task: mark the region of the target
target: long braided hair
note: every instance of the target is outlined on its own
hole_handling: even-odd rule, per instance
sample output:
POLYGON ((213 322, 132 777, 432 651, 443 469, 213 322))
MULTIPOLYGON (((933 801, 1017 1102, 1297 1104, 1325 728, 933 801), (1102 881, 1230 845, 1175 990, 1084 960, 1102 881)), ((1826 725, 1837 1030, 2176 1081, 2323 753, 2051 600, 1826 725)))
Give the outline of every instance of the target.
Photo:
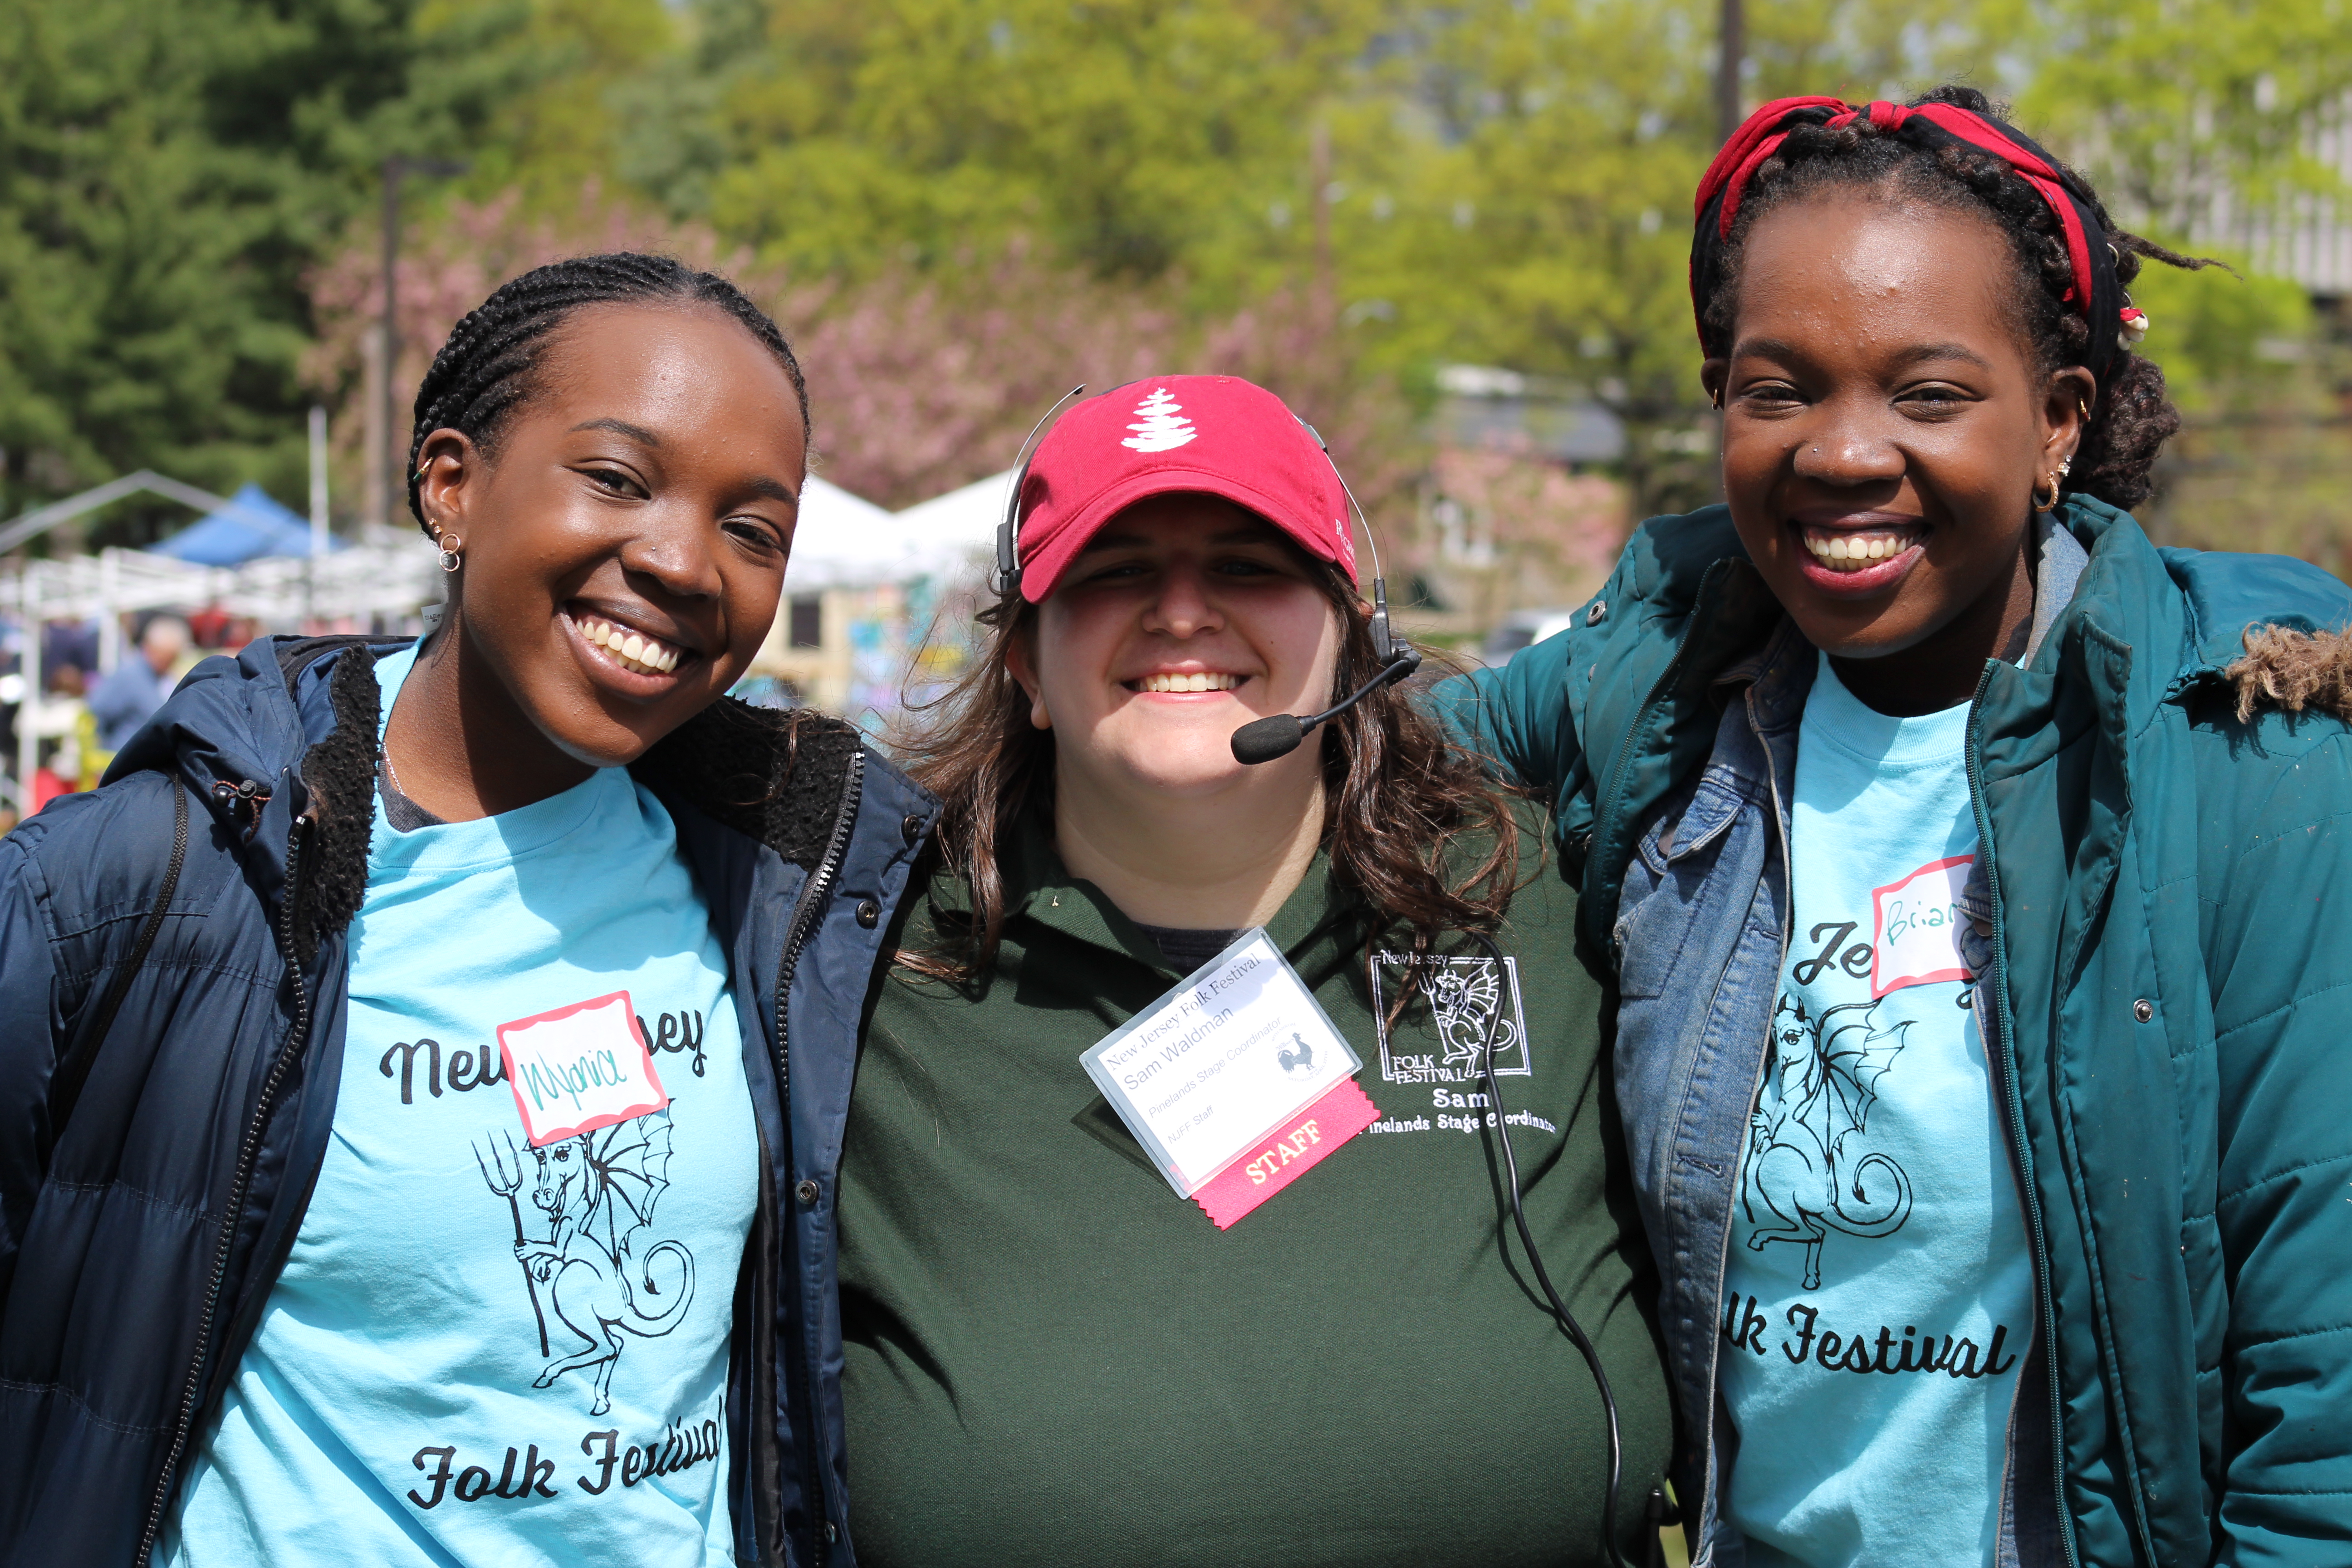
POLYGON ((1912 100, 1906 110, 1942 104, 1969 112, 2050 171, 2042 177, 1986 149, 1938 132, 1937 120, 1851 109, 1820 124, 1834 100, 1801 100, 1782 126, 1786 132, 1767 158, 1735 175, 1736 214, 1717 245, 1708 187, 1702 187, 1700 247, 1694 249, 1694 281, 1701 342, 1710 358, 1727 353, 1732 338, 1745 239, 1764 213, 1831 189, 1867 189, 1988 217, 2007 237, 2016 268, 2016 286, 2009 293, 2041 373, 2081 365, 2093 370, 2098 387, 2071 470, 2061 487, 2129 510, 2151 495, 2150 471, 2163 445, 2180 426, 2159 366, 2117 341, 2115 312, 2084 308, 2081 258, 2070 245, 2064 206, 2073 206, 2099 285, 2089 291, 2102 308, 2108 278, 2128 310, 2127 289, 2147 258, 2189 269, 2219 264, 2177 253, 2116 226, 2087 181, 2000 121, 1987 96, 1970 88, 1945 85, 1912 100))
POLYGON ((625 302, 673 303, 716 307, 746 329, 778 360, 796 393, 805 437, 810 422, 804 377, 791 349, 773 321, 728 279, 666 257, 625 252, 570 258, 536 268, 499 286, 452 330, 418 389, 406 485, 410 510, 429 534, 419 500, 418 460, 426 439, 437 429, 455 429, 491 453, 503 425, 531 394, 544 348, 570 314, 585 306, 625 302))

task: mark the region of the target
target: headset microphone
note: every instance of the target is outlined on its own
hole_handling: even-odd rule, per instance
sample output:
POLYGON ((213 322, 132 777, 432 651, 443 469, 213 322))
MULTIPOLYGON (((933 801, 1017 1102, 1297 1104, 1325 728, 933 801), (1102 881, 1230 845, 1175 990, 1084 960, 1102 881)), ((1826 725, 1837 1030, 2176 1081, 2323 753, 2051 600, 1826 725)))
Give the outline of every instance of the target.
MULTIPOLYGON (((1369 626, 1375 657, 1381 668, 1372 679, 1335 706, 1315 715, 1276 714, 1255 721, 1234 732, 1229 744, 1237 762, 1249 766, 1274 761, 1296 750, 1315 728, 1342 714, 1381 688, 1409 679, 1422 664, 1422 654, 1391 630, 1383 569, 1369 521, 1334 462, 1332 470, 1365 532, 1374 561, 1373 609, 1369 626)), ((1328 446, 1315 427, 1302 420, 1300 424, 1317 441, 1329 461, 1328 446)))
POLYGON ((1340 715, 1381 688, 1409 678, 1423 661, 1419 651, 1387 635, 1384 584, 1375 582, 1379 604, 1374 616, 1375 649, 1387 643, 1388 663, 1369 681, 1333 708, 1311 716, 1279 714, 1255 721, 1234 732, 1230 744, 1235 760, 1249 766, 1275 760, 1294 751, 1313 729, 1340 715))

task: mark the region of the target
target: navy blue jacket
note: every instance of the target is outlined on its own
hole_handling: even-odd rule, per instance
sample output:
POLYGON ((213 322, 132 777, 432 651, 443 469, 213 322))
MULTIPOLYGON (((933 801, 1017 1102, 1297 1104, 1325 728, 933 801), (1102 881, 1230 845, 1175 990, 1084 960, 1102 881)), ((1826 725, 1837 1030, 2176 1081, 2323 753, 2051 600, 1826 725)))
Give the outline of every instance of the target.
MULTIPOLYGON (((270 638, 201 665, 118 758, 100 791, 58 801, 0 843, 0 1563, 143 1564, 291 1246, 327 1146, 341 1065, 348 986, 347 928, 364 891, 379 730, 374 663, 404 641, 270 638)), ((664 740, 632 769, 669 810, 729 958, 766 1175, 740 1278, 728 1404, 739 1560, 793 1567, 849 1563, 833 1204, 859 1021, 933 804, 836 721, 719 703, 664 740)))

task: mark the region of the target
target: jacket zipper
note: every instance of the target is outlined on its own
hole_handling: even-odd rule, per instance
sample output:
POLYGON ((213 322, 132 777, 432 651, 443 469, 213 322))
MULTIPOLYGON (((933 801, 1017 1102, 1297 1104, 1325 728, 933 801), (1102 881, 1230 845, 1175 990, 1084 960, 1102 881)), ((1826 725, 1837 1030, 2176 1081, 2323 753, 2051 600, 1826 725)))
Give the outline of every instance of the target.
POLYGON ((173 1439, 154 1488, 132 1568, 146 1568, 157 1541, 177 1469, 192 1435, 202 1381, 235 1242, 261 1137, 285 1077, 307 1040, 311 1022, 311 998, 293 942, 293 923, 304 839, 311 822, 307 816, 297 817, 289 833, 287 878, 279 915, 279 941, 295 992, 297 1018, 271 1064, 241 1143, 212 1271, 199 1318, 198 1330, 173 1439))
MULTIPOLYGON (((2050 1282, 2044 1219, 2033 1180, 2013 1047, 2014 1026, 2006 989, 2005 912, 1992 830, 1981 774, 1979 718, 1995 664, 1989 660, 1971 704, 1966 761, 1972 805, 1991 900, 1993 929, 1990 976, 1998 1042, 1987 1042, 2000 1060, 2000 1084, 2013 1155, 2021 1172, 2021 1196, 2032 1238, 2037 1297, 2049 1389, 2054 1508, 2068 1568, 2080 1563, 2073 1522, 2066 1510, 2063 1410, 2056 1354, 2054 1305, 2050 1282)), ((1987 989, 1981 983, 1976 988, 1980 1007, 1987 989)))
MULTIPOLYGON (((853 751, 832 838, 815 871, 812 874, 796 908, 780 963, 776 990, 776 1063, 780 1104, 789 1135, 790 1123, 788 1001, 792 979, 829 886, 837 875, 846 850, 861 797, 864 750, 853 751)), ((809 1439, 803 1447, 807 1470, 805 1484, 818 1502, 819 1517, 813 1531, 812 1555, 814 1568, 823 1568, 831 1519, 830 1497, 818 1455, 819 1414, 816 1385, 813 1370, 809 1384, 809 1439)))

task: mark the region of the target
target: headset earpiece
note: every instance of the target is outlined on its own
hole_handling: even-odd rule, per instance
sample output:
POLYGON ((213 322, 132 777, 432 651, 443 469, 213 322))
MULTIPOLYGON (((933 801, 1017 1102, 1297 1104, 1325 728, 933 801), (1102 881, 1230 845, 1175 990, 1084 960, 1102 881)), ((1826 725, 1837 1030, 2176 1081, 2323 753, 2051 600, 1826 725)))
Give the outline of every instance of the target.
POLYGON ((1052 405, 1030 432, 1017 455, 1011 489, 996 536, 994 586, 1000 596, 1009 597, 1019 591, 1021 573, 1017 551, 1017 528, 1027 473, 1043 433, 1063 406, 1086 392, 1086 384, 1079 384, 1052 405))
POLYGON ((1014 531, 1014 514, 1017 510, 1020 491, 1025 480, 1025 466, 1015 473, 1013 484, 1013 495, 1005 515, 1000 521, 996 534, 994 589, 1000 597, 1010 597, 1019 591, 1020 573, 1015 558, 1014 531))
POLYGON ((1377 661, 1388 674, 1386 683, 1408 679, 1420 666, 1423 657, 1392 629, 1386 595, 1384 571, 1368 517, 1330 456, 1328 444, 1313 426, 1300 418, 1297 423, 1313 437, 1331 466, 1334 475, 1364 534, 1374 563, 1373 609, 1369 628, 1377 661))

